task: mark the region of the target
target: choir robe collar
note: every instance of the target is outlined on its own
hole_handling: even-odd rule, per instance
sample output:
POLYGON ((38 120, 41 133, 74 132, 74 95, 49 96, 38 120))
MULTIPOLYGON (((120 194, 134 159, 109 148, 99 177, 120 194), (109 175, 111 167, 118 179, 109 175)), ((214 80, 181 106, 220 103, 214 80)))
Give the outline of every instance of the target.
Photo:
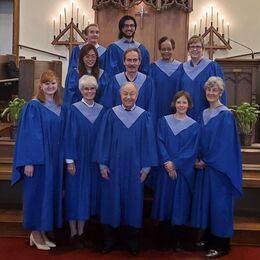
POLYGON ((58 116, 60 116, 61 111, 61 107, 56 105, 57 104, 53 101, 55 100, 50 101, 46 101, 45 103, 40 102, 38 99, 32 99, 36 101, 37 101, 41 104, 46 108, 57 115, 58 116))
POLYGON ((114 42, 114 44, 116 44, 124 53, 127 49, 132 48, 138 48, 140 45, 140 43, 134 40, 133 39, 130 43, 129 40, 123 37, 124 38, 122 38, 119 40, 114 42))
MULTIPOLYGON (((95 46, 97 50, 99 58, 101 55, 102 57, 102 55, 106 50, 106 48, 102 46, 97 43, 95 46)), ((84 43, 79 45, 79 49, 81 50, 83 46, 84 46, 88 43, 84 43)))
POLYGON ((97 103, 94 103, 94 106, 87 106, 81 99, 81 101, 74 103, 73 106, 75 106, 82 114, 85 117, 93 124, 99 115, 103 107, 103 106, 97 103))
POLYGON ((208 108, 203 111, 203 119, 204 125, 208 125, 206 124, 213 118, 217 116, 220 112, 224 111, 229 110, 226 106, 222 105, 218 106, 217 108, 213 109, 208 108))
POLYGON ((124 125, 128 128, 130 128, 140 116, 145 110, 137 106, 135 106, 133 110, 128 111, 123 108, 122 105, 118 105, 118 106, 112 108, 112 109, 116 115, 124 125))
MULTIPOLYGON (((103 69, 99 69, 99 79, 100 79, 104 72, 104 70, 103 69)), ((79 75, 79 71, 77 67, 75 68, 74 68, 79 75)), ((85 75, 93 75, 90 73, 86 72, 85 75)))
POLYGON ((171 76, 178 68, 180 66, 181 62, 177 60, 174 60, 170 63, 165 62, 161 59, 160 59, 155 62, 155 63, 161 71, 163 71, 167 76, 171 76))
POLYGON ((189 127, 196 122, 196 121, 191 118, 187 116, 186 117, 186 118, 182 120, 175 118, 176 117, 172 114, 170 115, 165 116, 166 121, 172 131, 175 136, 179 134, 181 132, 189 127))
MULTIPOLYGON (((137 76, 133 82, 137 86, 138 92, 140 89, 143 85, 146 79, 146 75, 142 73, 138 72, 137 75, 137 76)), ((119 86, 121 86, 128 81, 125 75, 125 72, 121 72, 121 73, 115 75, 116 81, 118 82, 119 86)))
POLYGON ((208 66, 208 64, 212 62, 212 60, 206 58, 202 58, 200 62, 196 65, 195 66, 189 61, 183 63, 183 67, 186 74, 193 80, 208 66))

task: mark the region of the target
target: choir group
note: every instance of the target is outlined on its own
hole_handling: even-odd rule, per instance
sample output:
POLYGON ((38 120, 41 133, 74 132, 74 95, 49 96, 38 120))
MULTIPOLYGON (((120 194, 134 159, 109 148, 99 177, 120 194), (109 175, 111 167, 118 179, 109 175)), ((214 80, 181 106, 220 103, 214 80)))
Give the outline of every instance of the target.
POLYGON ((240 196, 242 191, 242 173, 240 149, 236 125, 233 114, 226 106, 226 94, 221 67, 215 62, 203 57, 204 44, 202 39, 195 35, 189 39, 187 47, 190 58, 187 62, 182 63, 173 58, 175 43, 173 39, 162 37, 157 44, 162 58, 150 64, 149 51, 141 44, 134 40, 137 24, 133 17, 126 15, 119 22, 119 39, 105 48, 98 44, 99 30, 97 23, 88 25, 84 32, 87 43, 74 48, 71 56, 66 79, 63 103, 60 94, 60 82, 54 72, 50 70, 42 73, 36 95, 22 110, 15 148, 12 183, 23 180, 23 194, 24 228, 30 230, 30 245, 43 250, 49 250, 57 245, 47 237, 46 232, 62 227, 65 220, 70 224, 70 245, 75 248, 91 247, 88 234, 84 231, 85 223, 93 216, 98 217, 103 229, 103 253, 108 253, 116 247, 118 228, 124 227, 124 235, 127 248, 132 255, 138 255, 140 248, 140 232, 143 216, 144 189, 152 189, 154 193, 151 216, 160 223, 160 243, 162 247, 176 250, 180 245, 180 236, 185 225, 204 231, 200 240, 196 241, 198 246, 204 247, 206 257, 217 257, 228 253, 230 248, 230 239, 233 234, 233 198, 240 196))

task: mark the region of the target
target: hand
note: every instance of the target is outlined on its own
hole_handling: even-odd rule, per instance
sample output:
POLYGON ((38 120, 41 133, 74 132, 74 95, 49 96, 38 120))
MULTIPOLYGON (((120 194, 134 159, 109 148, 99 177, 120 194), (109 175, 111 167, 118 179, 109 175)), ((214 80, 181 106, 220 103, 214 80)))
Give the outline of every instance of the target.
POLYGON ((177 174, 176 170, 173 170, 168 173, 170 178, 174 180, 177 179, 177 174))
POLYGON ((33 165, 26 165, 24 168, 24 174, 28 177, 33 177, 34 167, 33 165))
POLYGON ((169 173, 174 170, 174 165, 172 161, 168 161, 164 163, 164 167, 167 172, 169 173))
POLYGON ((195 168, 200 169, 201 170, 205 168, 206 166, 205 162, 202 160, 196 160, 195 164, 195 168))
POLYGON ((140 179, 141 183, 143 183, 147 177, 148 173, 147 173, 143 171, 141 171, 140 174, 140 179))
POLYGON ((68 163, 67 165, 67 169, 69 173, 73 176, 76 174, 76 168, 74 163, 68 163))
POLYGON ((104 179, 109 180, 109 174, 110 172, 108 168, 103 168, 101 171, 101 175, 104 179))

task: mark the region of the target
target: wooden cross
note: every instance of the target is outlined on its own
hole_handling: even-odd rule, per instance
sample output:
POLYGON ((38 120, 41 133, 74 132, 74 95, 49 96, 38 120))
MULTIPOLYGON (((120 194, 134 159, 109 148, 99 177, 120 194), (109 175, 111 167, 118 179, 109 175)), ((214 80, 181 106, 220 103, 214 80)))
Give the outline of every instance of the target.
POLYGON ((146 11, 144 10, 144 6, 141 6, 141 7, 140 11, 135 14, 136 16, 140 16, 140 29, 144 28, 143 27, 143 25, 144 15, 148 15, 148 11, 146 11))

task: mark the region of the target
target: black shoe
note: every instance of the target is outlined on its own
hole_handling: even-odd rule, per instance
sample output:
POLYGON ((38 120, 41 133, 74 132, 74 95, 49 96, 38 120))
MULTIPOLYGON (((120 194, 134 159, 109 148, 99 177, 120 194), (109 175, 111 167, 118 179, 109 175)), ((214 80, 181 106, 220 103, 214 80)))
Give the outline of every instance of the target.
POLYGON ((228 254, 228 252, 226 251, 220 251, 213 249, 209 249, 205 255, 206 257, 211 258, 215 258, 223 256, 228 254))
POLYGON ((103 250, 102 248, 102 253, 105 254, 107 254, 111 252, 112 250, 113 252, 113 246, 111 245, 104 245, 103 250))
POLYGON ((139 254, 139 250, 137 249, 129 249, 129 253, 133 256, 138 256, 139 254))
POLYGON ((78 235, 74 235, 74 236, 70 238, 70 244, 72 248, 77 249, 83 249, 84 247, 83 243, 81 241, 79 236, 78 235))
POLYGON ((92 248, 93 246, 93 245, 92 241, 89 240, 84 233, 79 236, 78 237, 80 241, 85 248, 92 248))

